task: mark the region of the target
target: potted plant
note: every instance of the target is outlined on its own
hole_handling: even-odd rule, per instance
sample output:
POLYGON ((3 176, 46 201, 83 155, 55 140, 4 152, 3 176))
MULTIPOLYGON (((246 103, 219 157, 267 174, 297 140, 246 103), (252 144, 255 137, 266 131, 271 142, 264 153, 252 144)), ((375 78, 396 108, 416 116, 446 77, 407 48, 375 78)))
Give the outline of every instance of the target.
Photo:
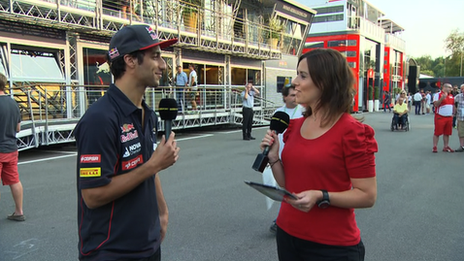
POLYGON ((196 32, 198 17, 198 11, 202 6, 202 0, 186 0, 184 5, 182 9, 182 16, 184 25, 187 31, 196 32))
POLYGON ((378 111, 380 106, 380 100, 379 102, 380 94, 380 87, 378 86, 374 86, 374 111, 378 111))
POLYGON ((280 38, 282 32, 284 28, 282 21, 276 17, 272 17, 274 18, 269 19, 269 26, 270 30, 269 35, 269 43, 272 49, 277 49, 278 42, 280 38))

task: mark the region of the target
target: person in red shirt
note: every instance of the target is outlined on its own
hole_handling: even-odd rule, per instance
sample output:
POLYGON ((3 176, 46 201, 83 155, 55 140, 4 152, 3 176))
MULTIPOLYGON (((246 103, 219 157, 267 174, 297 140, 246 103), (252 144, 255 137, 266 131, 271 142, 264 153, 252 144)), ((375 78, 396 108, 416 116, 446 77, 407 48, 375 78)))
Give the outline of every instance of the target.
POLYGON ((433 148, 432 152, 437 154, 437 145, 439 140, 439 136, 443 135, 443 144, 444 142, 443 152, 454 152, 454 150, 449 147, 449 137, 452 133, 453 115, 455 114, 454 97, 451 93, 452 89, 452 85, 446 82, 442 87, 442 91, 437 95, 435 95, 433 103, 435 108, 436 108, 434 122, 435 127, 433 139, 433 148))
POLYGON ((355 219, 354 208, 371 208, 376 201, 377 193, 375 161, 374 153, 379 150, 374 135, 374 130, 369 126, 360 122, 349 114, 354 93, 354 77, 346 60, 338 51, 330 49, 316 49, 301 56, 298 61, 297 76, 292 82, 295 86, 297 102, 306 107, 304 117, 291 120, 289 126, 283 135, 283 145, 279 144, 277 135, 271 131, 267 132, 260 145, 263 150, 265 146, 271 146, 268 155, 275 179, 280 186, 295 194, 298 199, 294 200, 287 198, 282 203, 277 220, 277 231, 276 236, 279 261, 318 260, 364 260, 365 251, 355 219), (281 161, 278 154, 279 146, 283 146, 281 161))

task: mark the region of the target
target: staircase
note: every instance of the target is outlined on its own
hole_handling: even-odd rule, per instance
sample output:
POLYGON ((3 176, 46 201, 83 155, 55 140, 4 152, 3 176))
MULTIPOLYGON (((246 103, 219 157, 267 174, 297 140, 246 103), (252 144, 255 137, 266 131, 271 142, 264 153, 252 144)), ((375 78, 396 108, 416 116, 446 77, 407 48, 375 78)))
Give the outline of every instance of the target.
POLYGON ((22 120, 33 120, 54 119, 63 118, 65 114, 66 99, 63 91, 63 87, 59 85, 45 85, 28 83, 26 84, 16 85, 12 88, 12 92, 16 101, 18 104, 22 116, 22 120))

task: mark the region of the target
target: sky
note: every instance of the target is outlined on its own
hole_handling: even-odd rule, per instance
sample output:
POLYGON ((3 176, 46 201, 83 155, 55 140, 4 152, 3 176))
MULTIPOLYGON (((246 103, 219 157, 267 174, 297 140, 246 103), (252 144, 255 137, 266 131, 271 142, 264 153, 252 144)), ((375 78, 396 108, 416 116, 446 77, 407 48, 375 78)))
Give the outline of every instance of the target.
MULTIPOLYGON (((425 55, 429 55, 433 58, 435 58, 451 54, 445 52, 444 42, 447 37, 454 29, 458 29, 464 33, 464 0, 367 0, 369 2, 384 13, 386 18, 390 19, 405 29, 401 37, 406 43, 406 56, 419 57, 425 55)), ((312 0, 294 0, 309 7, 312 0)))

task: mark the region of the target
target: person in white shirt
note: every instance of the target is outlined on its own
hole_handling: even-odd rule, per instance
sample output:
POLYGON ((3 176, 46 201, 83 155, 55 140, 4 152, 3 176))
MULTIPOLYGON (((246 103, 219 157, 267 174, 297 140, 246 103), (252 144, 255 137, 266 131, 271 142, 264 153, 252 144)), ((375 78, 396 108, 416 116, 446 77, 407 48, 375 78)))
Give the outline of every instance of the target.
POLYGON ((195 68, 193 64, 189 64, 189 68, 190 72, 189 77, 189 83, 188 83, 190 91, 190 96, 192 108, 193 112, 197 110, 197 105, 196 100, 199 95, 198 88, 197 84, 198 84, 197 74, 195 70, 195 68))
MULTIPOLYGON (((285 105, 275 110, 274 114, 279 111, 285 112, 289 115, 290 119, 294 119, 298 118, 303 117, 304 109, 302 106, 296 103, 296 95, 295 86, 291 84, 288 84, 283 87, 282 92, 283 100, 285 105)), ((277 230, 276 220, 274 220, 270 227, 270 232, 275 234, 277 230)), ((282 134, 278 134, 279 144, 283 144, 283 138, 282 134)), ((283 145, 279 147, 279 158, 284 146, 283 145)))
POLYGON ((282 90, 283 102, 284 100, 285 105, 275 110, 274 113, 281 111, 287 113, 291 119, 299 118, 303 116, 303 110, 304 110, 302 106, 297 104, 296 101, 296 93, 295 88, 292 84, 287 84, 282 90))
POLYGON ((420 92, 420 90, 418 90, 414 95, 413 100, 414 98, 415 111, 415 115, 420 115, 421 111, 421 104, 422 96, 420 92))
POLYGON ((428 115, 430 112, 432 100, 431 92, 429 91, 427 91, 426 94, 426 99, 425 104, 426 114, 428 115))

